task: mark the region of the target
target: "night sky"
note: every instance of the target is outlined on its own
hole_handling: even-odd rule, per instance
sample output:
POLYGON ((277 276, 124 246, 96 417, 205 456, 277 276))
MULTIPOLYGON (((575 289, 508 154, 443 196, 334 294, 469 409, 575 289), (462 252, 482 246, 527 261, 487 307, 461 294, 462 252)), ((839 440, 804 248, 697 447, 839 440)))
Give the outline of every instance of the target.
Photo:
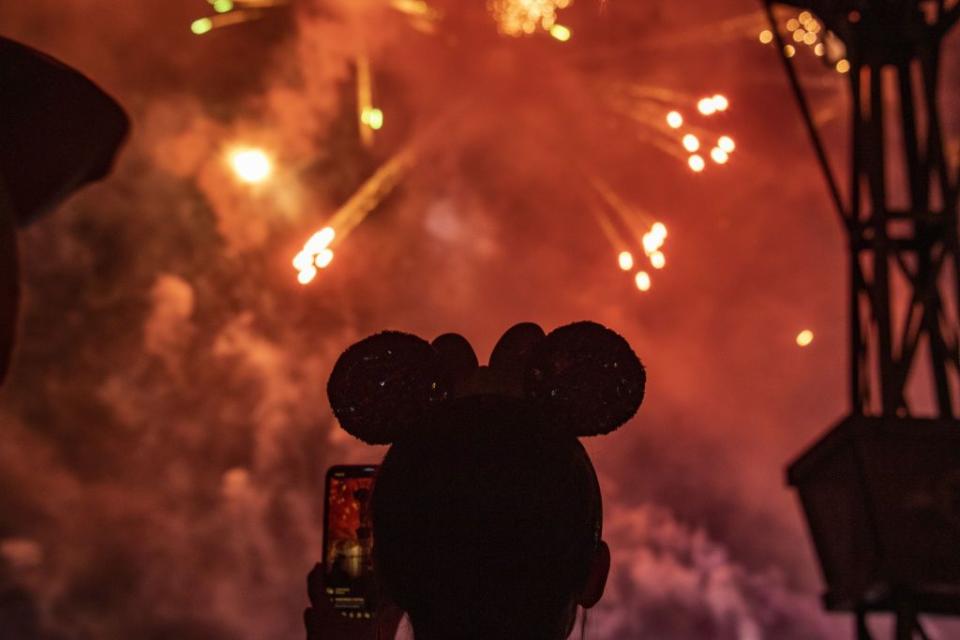
MULTIPOLYGON (((134 130, 112 174, 20 234, 25 296, 18 353, 0 403, 0 576, 27 587, 57 638, 299 639, 306 573, 321 556, 323 475, 330 464, 378 462, 385 450, 356 443, 334 424, 324 388, 335 359, 350 343, 388 327, 431 338, 453 330, 467 336, 484 362, 498 337, 517 321, 535 321, 548 330, 582 318, 602 323, 625 335, 648 369, 647 400, 635 419, 613 435, 587 440, 605 495, 605 532, 615 559, 607 594, 592 617, 588 638, 685 640, 849 638, 852 622, 819 612, 820 577, 795 497, 784 484, 784 466, 848 410, 846 394, 846 265, 842 235, 775 50, 757 41, 765 19, 753 1, 579 0, 558 15, 573 37, 562 43, 543 32, 517 38, 500 33, 483 0, 431 1, 436 18, 414 21, 386 0, 306 0, 263 10, 258 19, 194 36, 190 22, 213 11, 206 1, 32 0, 0 4, 0 33, 41 49, 84 72, 115 96, 131 114, 134 130), (348 237, 338 238, 333 263, 303 287, 290 260, 377 169, 406 149, 414 158, 348 237), (666 224, 665 266, 642 293, 616 262, 622 248, 645 260, 637 242, 614 247, 598 225, 616 201, 635 225, 666 224), (665 115, 676 108, 706 143, 725 133, 737 141, 729 163, 695 174, 665 115), (357 133, 357 55, 371 63, 373 98, 385 121, 368 148, 357 133), (264 149, 274 170, 263 184, 244 184, 231 172, 229 153, 238 146, 264 149), (728 97, 730 109, 707 119, 697 114, 697 99, 719 93, 728 97), (801 349, 794 339, 804 328, 815 332, 813 344, 801 349)), ((844 79, 805 48, 796 56, 839 168, 846 136, 844 79)), ((948 52, 944 87, 957 87, 957 56, 948 52)), ((931 637, 948 638, 948 625, 933 621, 931 637)))

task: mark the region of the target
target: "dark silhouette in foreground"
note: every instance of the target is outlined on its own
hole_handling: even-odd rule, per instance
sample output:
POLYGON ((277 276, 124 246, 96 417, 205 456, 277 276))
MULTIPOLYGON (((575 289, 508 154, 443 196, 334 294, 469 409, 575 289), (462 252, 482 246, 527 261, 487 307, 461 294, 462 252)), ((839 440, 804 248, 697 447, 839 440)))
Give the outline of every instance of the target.
POLYGON ((447 334, 430 343, 409 334, 384 332, 353 345, 338 360, 327 386, 331 405, 343 428, 368 444, 392 444, 381 466, 373 493, 374 559, 382 601, 375 623, 344 618, 334 611, 323 593, 323 572, 316 568, 309 578, 311 608, 304 613, 309 639, 393 637, 401 609, 409 615, 417 640, 466 639, 558 640, 567 637, 575 625, 577 605, 587 610, 602 597, 610 562, 609 550, 601 535, 602 501, 596 473, 578 437, 611 433, 634 415, 643 400, 645 369, 624 339, 598 324, 580 321, 546 334, 534 324, 518 324, 501 337, 486 367, 479 367, 471 345, 460 335, 447 334))
POLYGON ((0 381, 2 385, 13 348, 19 293, 16 228, 25 226, 49 211, 82 186, 105 177, 111 169, 115 156, 129 129, 129 120, 120 106, 91 81, 75 70, 44 54, 16 42, 0 37, 0 200, 0 381))

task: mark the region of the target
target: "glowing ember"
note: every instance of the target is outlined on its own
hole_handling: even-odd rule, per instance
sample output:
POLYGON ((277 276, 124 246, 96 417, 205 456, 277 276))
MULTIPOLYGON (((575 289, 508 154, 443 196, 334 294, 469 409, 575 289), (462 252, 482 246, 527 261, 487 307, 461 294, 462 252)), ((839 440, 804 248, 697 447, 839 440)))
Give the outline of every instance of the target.
POLYGON ((642 243, 645 253, 649 255, 654 252, 662 246, 662 239, 658 236, 652 233, 646 233, 642 239, 642 243))
POLYGON ((836 70, 840 73, 844 74, 849 72, 851 67, 849 61, 845 59, 840 59, 836 64, 836 70))
POLYGON ((316 276, 318 272, 316 268, 310 265, 309 267, 300 271, 298 275, 298 282, 303 285, 309 284, 316 276))
POLYGON ((325 248, 314 258, 314 264, 317 268, 324 269, 332 262, 334 255, 333 251, 329 248, 325 248))
POLYGON ((639 271, 635 277, 635 283, 637 288, 641 291, 648 291, 651 287, 651 279, 649 274, 645 271, 639 271))
POLYGON ((621 270, 625 271, 629 271, 633 268, 634 264, 634 259, 632 254, 628 251, 622 251, 618 257, 618 263, 621 270))
POLYGON ((716 147, 711 150, 711 158, 715 163, 720 164, 726 164, 729 159, 729 154, 725 151, 718 147, 716 147))
POLYGON ((713 115, 717 110, 717 106, 714 101, 712 97, 708 97, 702 99, 698 101, 697 107, 699 112, 704 115, 707 116, 713 115))
POLYGON ((800 332, 796 337, 796 344, 800 347, 807 347, 813 342, 814 338, 814 334, 810 329, 805 329, 800 332))
POLYGON ((384 123, 384 115, 381 109, 373 107, 369 107, 362 110, 360 118, 362 123, 369 127, 370 129, 377 130, 381 129, 384 123))
POLYGON ((773 41, 774 37, 772 31, 768 30, 762 30, 759 35, 759 41, 763 44, 769 44, 773 41))
POLYGON ((323 269, 330 265, 334 257, 334 252, 328 247, 337 235, 332 227, 328 226, 313 234, 305 244, 303 249, 293 258, 293 267, 298 270, 298 281, 304 285, 308 284, 316 277, 318 268, 323 269))
POLYGON ((516 36, 533 34, 539 27, 551 33, 556 23, 558 11, 570 6, 573 0, 488 0, 488 9, 495 19, 501 32, 507 35, 516 36))
POLYGON ((550 28, 549 32, 552 37, 561 42, 566 42, 570 40, 572 33, 568 27, 562 25, 556 24, 550 28))
POLYGON ((206 17, 195 20, 191 23, 191 32, 197 35, 202 35, 207 33, 213 29, 213 21, 209 18, 206 17))
POLYGON ((667 114, 666 120, 669 127, 673 129, 678 129, 683 125, 684 121, 683 116, 677 111, 672 111, 667 114))
POLYGON ((262 149, 244 149, 231 152, 229 160, 230 164, 235 174, 241 181, 253 184, 262 182, 268 178, 272 172, 272 161, 262 149))

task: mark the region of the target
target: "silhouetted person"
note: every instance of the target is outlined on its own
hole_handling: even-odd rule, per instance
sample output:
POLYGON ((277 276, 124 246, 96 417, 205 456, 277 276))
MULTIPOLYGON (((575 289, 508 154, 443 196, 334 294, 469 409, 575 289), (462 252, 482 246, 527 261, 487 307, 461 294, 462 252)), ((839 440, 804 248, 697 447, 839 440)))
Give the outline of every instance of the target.
MULTIPOLYGON (((534 324, 518 324, 503 336, 492 354, 490 367, 480 367, 467 340, 450 333, 430 343, 395 331, 375 335, 349 348, 338 361, 327 387, 332 407, 344 430, 371 444, 392 444, 377 475, 372 498, 375 572, 384 599, 408 614, 417 640, 562 640, 574 629, 577 605, 589 610, 602 597, 610 562, 609 550, 601 535, 602 503, 597 477, 588 456, 577 437, 610 433, 632 417, 642 402, 646 374, 640 362, 622 337, 595 323, 582 322, 559 328, 547 336, 534 324)), ((381 609, 381 628, 337 616, 324 595, 322 570, 315 569, 308 581, 313 608, 305 614, 309 639, 393 637, 399 612, 381 609)))
POLYGON ((103 178, 110 170, 116 153, 129 128, 129 119, 117 103, 83 75, 42 53, 0 36, 0 381, 2 385, 13 346, 19 286, 15 231, 52 209, 69 195, 87 183, 103 178))

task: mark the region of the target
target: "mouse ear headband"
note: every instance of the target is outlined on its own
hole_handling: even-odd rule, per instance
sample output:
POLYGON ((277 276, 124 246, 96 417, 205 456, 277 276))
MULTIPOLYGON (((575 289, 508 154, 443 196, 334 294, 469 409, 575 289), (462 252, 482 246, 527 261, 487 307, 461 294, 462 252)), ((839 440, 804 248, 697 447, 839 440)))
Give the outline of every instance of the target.
MULTIPOLYGON (((617 429, 634 415, 644 399, 645 369, 624 338, 594 322, 578 322, 558 328, 547 335, 533 323, 517 324, 502 336, 491 356, 488 374, 503 394, 523 396, 558 432, 574 437, 607 434, 617 429)), ((328 394, 332 409, 344 430, 369 444, 387 444, 416 435, 423 418, 432 410, 469 388, 480 372, 474 352, 468 341, 458 334, 444 334, 431 343, 410 334, 391 331, 375 334, 351 346, 339 357, 328 383, 328 394)))

